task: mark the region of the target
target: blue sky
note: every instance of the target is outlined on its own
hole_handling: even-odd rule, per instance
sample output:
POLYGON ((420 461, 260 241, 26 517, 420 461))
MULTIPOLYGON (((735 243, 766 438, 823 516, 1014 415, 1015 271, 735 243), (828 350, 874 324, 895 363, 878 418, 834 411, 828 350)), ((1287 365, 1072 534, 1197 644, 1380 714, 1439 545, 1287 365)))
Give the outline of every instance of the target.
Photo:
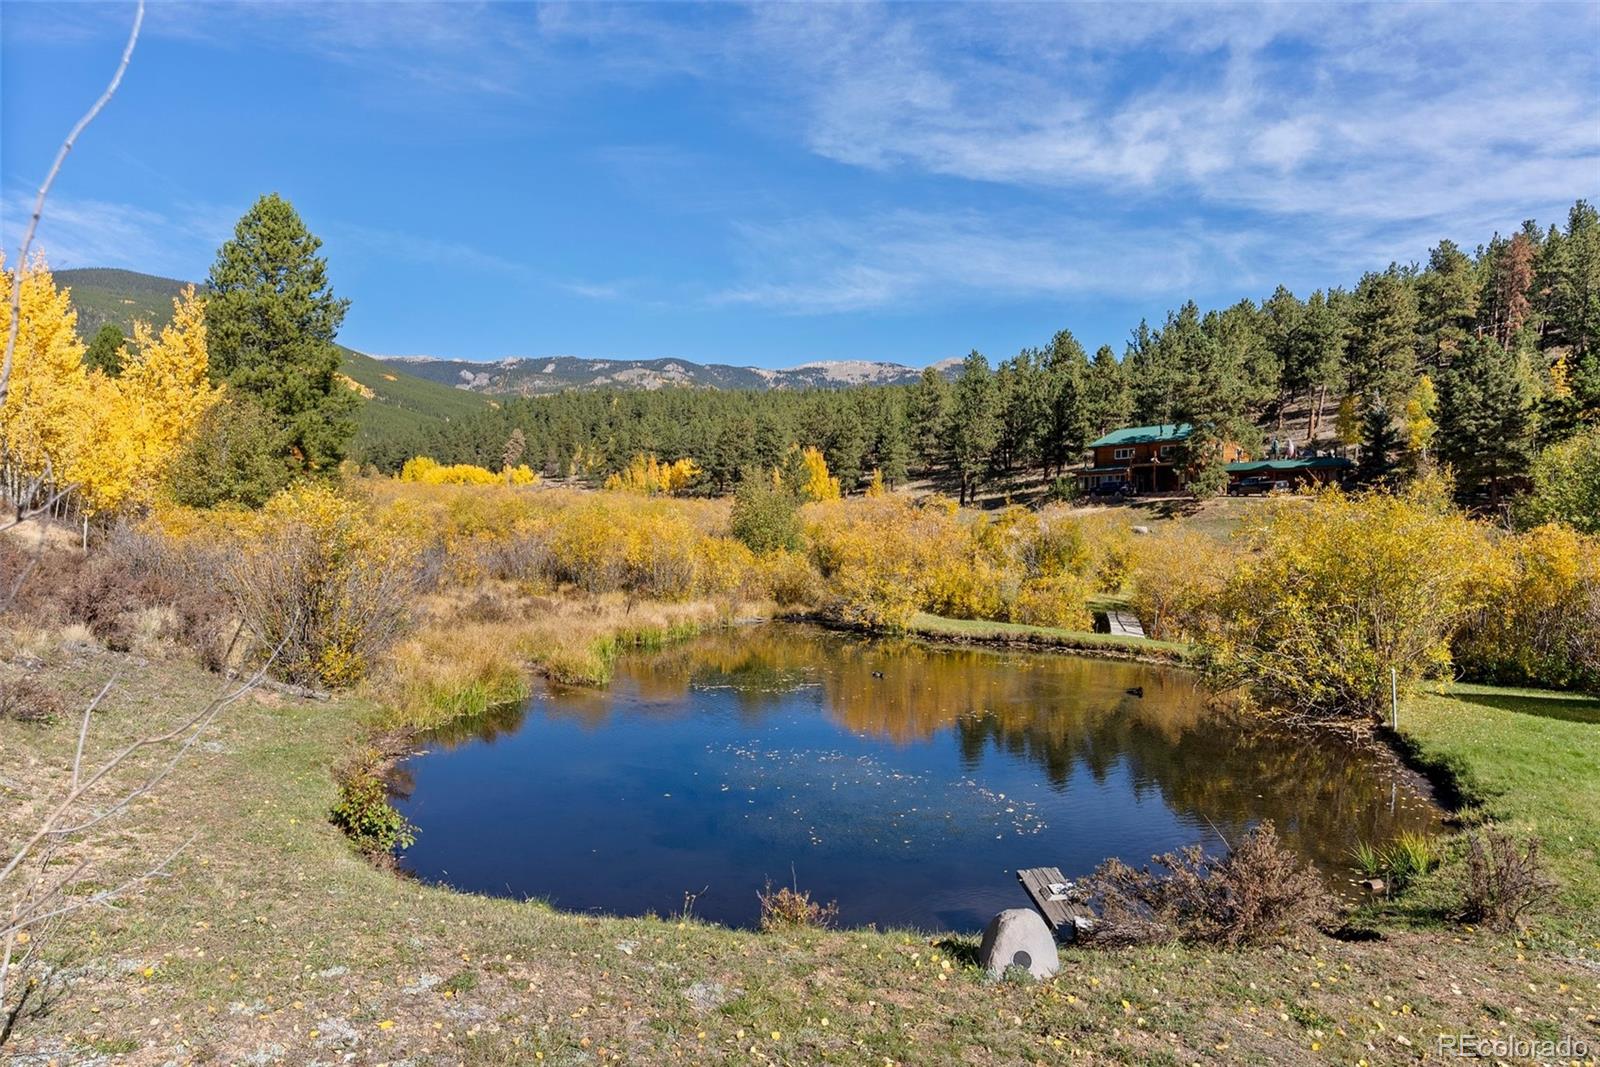
MULTIPOLYGON (((1575 198, 1600 195, 1600 5, 967 6, 153 4, 123 89, 70 157, 40 235, 52 266, 117 266, 199 279, 236 218, 265 190, 288 196, 324 242, 336 291, 353 300, 341 340, 367 352, 486 359, 523 355, 688 359, 782 366, 815 359, 888 359, 921 365, 975 348, 1002 359, 1069 326, 1087 346, 1122 346, 1132 325, 1193 297, 1208 307, 1267 295, 1280 280, 1303 293, 1393 261, 1420 260, 1441 236, 1471 246, 1530 217, 1557 221, 1575 198)), ((6 4, 0 28, 0 176, 6 247, 15 250, 26 203, 62 135, 104 84, 131 22, 133 4, 6 4)))

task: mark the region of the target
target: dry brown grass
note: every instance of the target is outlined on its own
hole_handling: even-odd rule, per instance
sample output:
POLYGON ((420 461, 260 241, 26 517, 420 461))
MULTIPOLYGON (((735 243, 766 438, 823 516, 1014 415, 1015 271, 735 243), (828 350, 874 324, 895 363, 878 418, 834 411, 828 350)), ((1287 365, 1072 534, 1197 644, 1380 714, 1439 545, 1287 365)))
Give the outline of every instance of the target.
POLYGON ((595 597, 527 594, 511 583, 484 583, 478 591, 450 590, 424 598, 424 622, 393 650, 388 668, 375 690, 393 709, 385 712, 385 725, 425 729, 526 696, 532 679, 539 675, 564 684, 595 685, 608 681, 616 653, 627 647, 649 646, 742 618, 770 615, 770 605, 704 600, 680 602, 635 601, 619 593, 595 597))
POLYGON ((783 886, 775 889, 769 881, 763 891, 758 892, 760 907, 759 928, 765 932, 799 929, 822 929, 832 926, 837 921, 839 910, 836 901, 825 904, 813 900, 809 892, 783 886))

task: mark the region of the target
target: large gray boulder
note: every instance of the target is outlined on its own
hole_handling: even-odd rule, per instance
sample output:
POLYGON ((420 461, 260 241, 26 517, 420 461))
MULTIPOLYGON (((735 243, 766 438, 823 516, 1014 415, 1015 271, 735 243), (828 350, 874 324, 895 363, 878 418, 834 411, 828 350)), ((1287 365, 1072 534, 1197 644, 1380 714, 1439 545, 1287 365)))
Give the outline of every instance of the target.
POLYGON ((1055 938, 1043 918, 1033 909, 1008 909, 995 916, 985 929, 979 951, 979 962, 993 979, 1002 977, 1007 969, 1014 966, 1024 969, 1035 979, 1046 978, 1058 973, 1060 965, 1055 938))

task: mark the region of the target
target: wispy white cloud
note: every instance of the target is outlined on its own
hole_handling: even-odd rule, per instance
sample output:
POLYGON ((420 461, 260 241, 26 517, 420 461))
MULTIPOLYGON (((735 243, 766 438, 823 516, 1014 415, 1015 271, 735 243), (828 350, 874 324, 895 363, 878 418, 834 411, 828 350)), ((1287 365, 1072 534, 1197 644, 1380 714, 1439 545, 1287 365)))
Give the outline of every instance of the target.
POLYGON ((804 114, 803 134, 814 151, 846 163, 881 170, 908 170, 1065 192, 1092 191, 1131 199, 1192 195, 1215 204, 1280 213, 1307 212, 1369 219, 1442 218, 1491 205, 1538 205, 1591 192, 1600 182, 1600 62, 1591 43, 1600 31, 1600 8, 1448 5, 1391 7, 1275 6, 1110 9, 1066 6, 954 10, 926 18, 922 9, 760 8, 756 24, 767 55, 786 66, 804 114), (1017 51, 1024 39, 1049 60, 1040 63, 1017 51))
POLYGON ((1195 288, 1219 272, 1238 278, 1247 274, 1256 239, 1195 225, 1158 233, 1109 219, 1058 216, 1042 227, 1038 218, 975 212, 943 213, 900 210, 881 215, 843 217, 812 215, 772 224, 744 224, 738 228, 744 279, 709 296, 712 305, 752 305, 790 313, 836 313, 935 303, 1076 295, 1141 296, 1195 288), (1109 257, 1104 250, 1115 243, 1120 253, 1109 257))
MULTIPOLYGON (((1470 241, 1600 192, 1600 4, 899 5, 763 4, 686 9, 675 5, 308 4, 157 5, 150 33, 200 38, 226 49, 264 41, 349 66, 398 99, 465 93, 532 108, 574 88, 689 80, 759 135, 883 183, 871 202, 819 206, 801 193, 695 181, 718 163, 663 131, 658 144, 604 146, 635 196, 704 204, 726 226, 733 262, 724 282, 693 296, 691 279, 633 277, 626 284, 581 278, 556 285, 591 300, 677 299, 806 313, 852 311, 985 296, 1162 293, 1275 282, 1289 271, 1335 283, 1392 258, 1417 258, 1440 236, 1470 241)), ((171 262, 171 218, 85 201, 49 235, 67 259, 135 265, 171 262)), ((500 272, 520 268, 459 241, 432 243, 383 231, 330 227, 327 235, 378 254, 500 272)), ((61 33, 88 32, 73 13, 61 33)))
MULTIPOLYGON (((185 279, 196 278, 206 270, 217 247, 231 234, 232 219, 205 205, 189 205, 170 214, 122 203, 57 195, 48 200, 35 241, 35 248, 53 268, 120 267, 185 279)), ((17 191, 5 197, 0 237, 12 254, 19 247, 32 207, 32 196, 17 191)))
POLYGON ((764 213, 734 224, 745 280, 721 291, 718 300, 817 312, 881 307, 946 294, 1098 293, 1228 284, 1315 264, 1332 283, 1393 258, 1416 258, 1442 236, 1473 242, 1533 214, 1549 218, 1579 197, 1600 194, 1600 5, 1334 4, 913 6, 760 4, 739 13, 732 28, 658 17, 655 9, 565 9, 558 28, 596 47, 671 55, 677 67, 751 89, 738 99, 768 133, 791 136, 818 156, 898 181, 924 179, 911 195, 919 213, 764 213), (998 189, 989 208, 970 190, 946 197, 949 179, 998 189), (1019 223, 1003 186, 1034 205, 1032 219, 1019 223))

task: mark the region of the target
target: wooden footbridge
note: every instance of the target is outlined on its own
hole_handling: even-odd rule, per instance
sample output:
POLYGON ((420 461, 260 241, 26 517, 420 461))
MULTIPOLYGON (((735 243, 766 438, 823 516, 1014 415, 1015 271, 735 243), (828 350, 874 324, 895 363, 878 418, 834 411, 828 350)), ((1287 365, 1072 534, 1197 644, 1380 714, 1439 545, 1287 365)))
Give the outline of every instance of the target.
POLYGON ((1059 941, 1070 941, 1075 939, 1079 931, 1092 924, 1094 920, 1093 913, 1085 906, 1070 899, 1068 892, 1072 886, 1057 867, 1041 867, 1018 870, 1017 875, 1019 882, 1033 905, 1041 914, 1059 941))

